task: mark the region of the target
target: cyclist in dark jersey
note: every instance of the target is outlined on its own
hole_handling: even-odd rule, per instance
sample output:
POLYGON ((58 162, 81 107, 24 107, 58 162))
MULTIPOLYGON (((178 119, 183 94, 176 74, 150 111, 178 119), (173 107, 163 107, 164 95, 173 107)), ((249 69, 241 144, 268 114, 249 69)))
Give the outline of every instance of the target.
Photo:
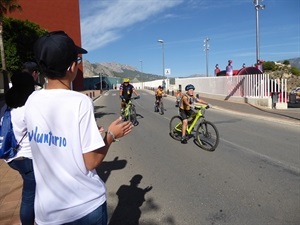
POLYGON ((139 96, 133 85, 129 84, 130 80, 129 78, 124 78, 123 80, 123 84, 121 84, 119 90, 120 90, 119 93, 121 100, 121 111, 124 111, 125 108, 127 103, 128 103, 133 93, 137 96, 139 96))

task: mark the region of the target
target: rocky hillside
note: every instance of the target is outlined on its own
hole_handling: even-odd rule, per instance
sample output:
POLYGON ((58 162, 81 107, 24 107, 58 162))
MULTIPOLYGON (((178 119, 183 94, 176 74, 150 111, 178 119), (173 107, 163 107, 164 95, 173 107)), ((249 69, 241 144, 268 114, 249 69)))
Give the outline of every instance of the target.
POLYGON ((265 73, 269 74, 271 79, 287 79, 288 86, 288 90, 287 91, 289 92, 297 87, 300 87, 300 76, 293 75, 290 71, 291 67, 300 67, 300 58, 296 58, 296 59, 289 59, 290 65, 285 65, 281 63, 282 61, 276 63, 277 69, 276 71, 265 71, 265 73))
POLYGON ((126 77, 131 79, 132 80, 138 81, 142 82, 155 80, 158 79, 162 79, 162 76, 158 75, 143 73, 139 71, 134 67, 127 65, 116 63, 97 63, 93 64, 86 60, 83 60, 83 71, 84 77, 88 77, 97 76, 102 73, 105 76, 114 77, 118 77, 122 78, 126 77))

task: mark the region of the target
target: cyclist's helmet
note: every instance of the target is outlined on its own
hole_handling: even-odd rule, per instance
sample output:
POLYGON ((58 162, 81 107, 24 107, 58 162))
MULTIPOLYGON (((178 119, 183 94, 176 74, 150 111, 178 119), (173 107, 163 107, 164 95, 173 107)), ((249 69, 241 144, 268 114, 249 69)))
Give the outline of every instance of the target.
POLYGON ((228 63, 232 63, 232 60, 228 60, 228 63))
POLYGON ((189 84, 185 87, 185 91, 187 91, 191 89, 195 90, 195 89, 194 85, 190 84, 189 84))
POLYGON ((129 83, 130 81, 130 79, 128 78, 124 78, 123 81, 123 83, 129 83))

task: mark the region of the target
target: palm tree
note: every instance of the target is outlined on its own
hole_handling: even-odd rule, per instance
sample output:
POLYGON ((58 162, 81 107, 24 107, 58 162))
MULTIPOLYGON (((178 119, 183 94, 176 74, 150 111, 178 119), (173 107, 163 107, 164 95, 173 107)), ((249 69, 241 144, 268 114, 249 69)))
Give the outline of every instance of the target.
POLYGON ((6 66, 4 49, 3 38, 3 19, 4 15, 8 13, 8 12, 12 12, 16 10, 22 10, 21 6, 17 4, 17 0, 0 0, 0 50, 1 54, 2 70, 5 71, 6 71, 6 66))

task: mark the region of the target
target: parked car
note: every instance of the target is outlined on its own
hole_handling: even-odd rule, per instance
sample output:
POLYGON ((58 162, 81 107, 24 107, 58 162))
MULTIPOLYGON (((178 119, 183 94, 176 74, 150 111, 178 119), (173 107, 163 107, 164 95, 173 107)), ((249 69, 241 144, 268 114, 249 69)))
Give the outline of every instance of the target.
POLYGON ((300 87, 297 87, 291 91, 291 94, 297 94, 295 95, 300 96, 300 87))

